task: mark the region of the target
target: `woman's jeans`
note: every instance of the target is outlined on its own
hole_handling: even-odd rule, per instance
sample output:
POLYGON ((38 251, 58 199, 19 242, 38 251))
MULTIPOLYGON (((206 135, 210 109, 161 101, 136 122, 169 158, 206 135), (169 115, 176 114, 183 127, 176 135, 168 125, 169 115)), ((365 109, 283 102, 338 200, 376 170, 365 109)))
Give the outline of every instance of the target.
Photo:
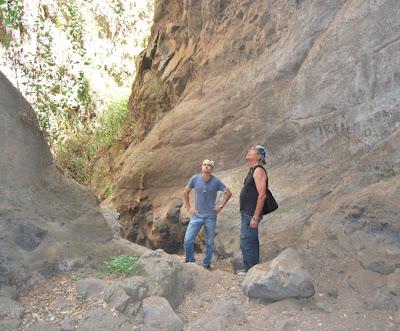
POLYGON ((216 217, 212 217, 192 216, 188 225, 185 235, 184 242, 184 246, 186 257, 186 262, 195 262, 194 251, 194 242, 196 237, 200 231, 202 226, 204 226, 206 237, 206 254, 202 265, 210 265, 212 258, 214 246, 214 237, 216 225, 216 217))
POLYGON ((252 218, 252 216, 241 214, 241 222, 240 243, 240 247, 242 252, 244 265, 246 272, 255 265, 259 263, 259 248, 258 227, 253 229, 248 226, 252 218))

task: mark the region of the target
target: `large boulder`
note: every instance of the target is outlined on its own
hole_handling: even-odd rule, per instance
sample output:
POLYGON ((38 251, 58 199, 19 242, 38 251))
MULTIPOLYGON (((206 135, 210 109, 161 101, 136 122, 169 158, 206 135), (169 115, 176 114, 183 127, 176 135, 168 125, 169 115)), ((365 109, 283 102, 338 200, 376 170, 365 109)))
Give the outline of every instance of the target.
POLYGON ((257 265, 249 270, 243 282, 243 289, 246 295, 253 298, 259 298, 269 302, 277 301, 288 298, 306 298, 314 295, 315 292, 312 280, 303 263, 296 252, 292 248, 288 248, 272 261, 257 265))
POLYGON ((96 266, 108 257, 125 251, 134 254, 140 254, 141 249, 132 244, 128 246, 120 240, 113 239, 113 233, 101 213, 95 196, 73 180, 63 176, 54 163, 48 146, 45 140, 45 133, 40 131, 34 111, 18 90, 17 90, 0 71, 0 149, 2 154, 0 161, 0 286, 9 285, 26 286, 32 284, 38 279, 51 276, 78 266, 96 266))
POLYGON ((148 284, 149 292, 152 296, 158 296, 166 298, 174 309, 180 305, 184 299, 186 294, 191 291, 202 287, 207 283, 206 276, 203 277, 203 270, 192 270, 173 256, 169 256, 158 250, 149 254, 141 256, 136 268, 136 274, 143 276, 148 284))
POLYGON ((169 255, 161 250, 155 250, 141 256, 135 268, 134 275, 118 281, 114 282, 105 288, 104 293, 104 300, 113 308, 127 316, 139 318, 142 312, 140 308, 144 299, 148 297, 164 297, 175 310, 180 305, 188 293, 196 289, 204 288, 209 282, 207 278, 207 271, 195 265, 188 265, 181 262, 174 256, 169 255))

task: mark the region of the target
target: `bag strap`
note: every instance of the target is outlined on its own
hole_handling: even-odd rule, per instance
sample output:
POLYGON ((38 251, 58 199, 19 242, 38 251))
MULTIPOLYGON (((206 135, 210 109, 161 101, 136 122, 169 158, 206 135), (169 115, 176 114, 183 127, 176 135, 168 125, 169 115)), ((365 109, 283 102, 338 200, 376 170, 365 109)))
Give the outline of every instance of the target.
POLYGON ((267 177, 266 182, 266 186, 267 184, 266 188, 268 189, 268 175, 266 170, 262 165, 258 164, 257 165, 250 169, 250 170, 252 174, 253 175, 256 168, 262 168, 265 172, 267 177))

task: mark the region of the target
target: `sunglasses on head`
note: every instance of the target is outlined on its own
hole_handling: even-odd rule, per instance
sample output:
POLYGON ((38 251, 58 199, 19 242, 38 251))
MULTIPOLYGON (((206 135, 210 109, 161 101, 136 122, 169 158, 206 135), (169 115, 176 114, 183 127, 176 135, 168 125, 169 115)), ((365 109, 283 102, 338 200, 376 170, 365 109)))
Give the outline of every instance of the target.
POLYGON ((256 149, 259 153, 265 155, 265 151, 264 147, 260 146, 262 145, 256 145, 255 144, 251 145, 248 149, 248 150, 252 149, 256 149))

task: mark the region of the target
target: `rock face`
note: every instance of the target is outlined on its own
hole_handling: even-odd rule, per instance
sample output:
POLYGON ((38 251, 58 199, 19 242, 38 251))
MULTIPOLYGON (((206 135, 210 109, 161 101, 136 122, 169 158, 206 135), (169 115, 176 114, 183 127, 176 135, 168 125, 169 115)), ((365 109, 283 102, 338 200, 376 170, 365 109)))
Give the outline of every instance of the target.
POLYGON ((55 167, 48 147, 40 132, 32 109, 20 93, 11 84, 1 72, 0 75, 0 149, 1 153, 0 164, 0 287, 8 284, 17 286, 33 284, 36 280, 59 273, 79 264, 95 263, 113 254, 122 247, 113 242, 113 234, 99 210, 95 196, 73 181, 65 178, 55 167))
MULTIPOLYGON (((288 244, 309 249, 313 256, 335 257, 356 260, 365 268, 386 274, 394 271, 400 261, 399 223, 400 185, 399 177, 400 161, 400 87, 399 78, 400 51, 398 10, 400 5, 396 0, 369 1, 353 0, 305 1, 208 1, 157 1, 151 41, 141 60, 141 65, 130 103, 131 110, 148 124, 140 143, 130 146, 123 156, 116 161, 116 190, 109 200, 121 213, 121 218, 128 222, 138 213, 129 208, 130 204, 144 201, 151 206, 153 222, 144 215, 135 221, 142 225, 142 240, 152 247, 168 247, 168 240, 161 240, 164 232, 177 242, 182 236, 182 228, 166 220, 166 214, 192 175, 199 171, 199 164, 204 157, 216 160, 216 172, 232 189, 235 197, 219 216, 219 232, 229 252, 237 249, 238 227, 237 196, 246 172, 244 154, 249 144, 256 142, 266 146, 270 185, 281 207, 260 226, 260 235, 266 239, 262 245, 262 256, 271 259, 286 248, 288 244), (150 86, 162 86, 162 92, 167 94, 169 112, 157 111, 157 107, 141 107, 143 98, 151 103, 157 95, 150 86)), ((187 216, 183 210, 178 218, 181 223, 187 216)))
POLYGON ((271 302, 289 298, 306 298, 314 295, 315 292, 313 283, 309 274, 305 268, 303 263, 297 254, 292 248, 288 248, 272 261, 254 266, 248 272, 243 283, 243 288, 246 295, 253 298, 259 298, 271 302))

